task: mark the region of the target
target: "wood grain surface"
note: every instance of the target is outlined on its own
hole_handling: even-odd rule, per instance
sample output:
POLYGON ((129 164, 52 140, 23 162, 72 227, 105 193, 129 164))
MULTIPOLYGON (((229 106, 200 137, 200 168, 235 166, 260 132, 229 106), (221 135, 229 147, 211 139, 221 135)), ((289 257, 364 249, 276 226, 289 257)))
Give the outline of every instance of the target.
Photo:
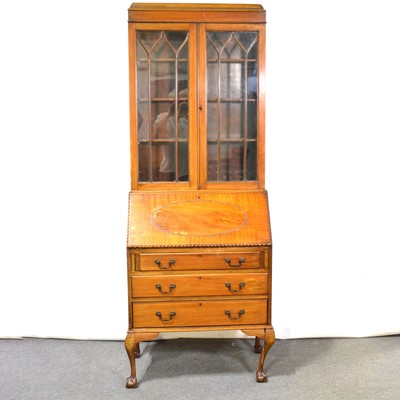
POLYGON ((155 227, 168 233, 179 235, 188 235, 203 236, 225 234, 240 229, 246 222, 247 216, 245 211, 237 205, 212 201, 198 200, 184 201, 171 203, 156 209, 152 214, 152 222, 155 227))
MULTIPOLYGON (((265 246, 271 244, 271 239, 267 196, 265 191, 257 191, 227 192, 223 191, 147 192, 138 192, 130 192, 128 239, 128 248, 143 247, 191 247, 224 246, 265 246), (209 225, 211 231, 223 231, 223 233, 210 235, 198 234, 197 224, 185 224, 186 234, 178 234, 159 229, 153 222, 153 214, 163 207, 173 204, 182 203, 189 204, 195 204, 198 211, 204 203, 209 207, 210 202, 214 202, 215 206, 214 214, 210 214, 206 221, 202 222, 202 231, 209 225), (219 211, 221 203, 242 209, 246 215, 246 222, 237 229, 225 232, 226 221, 220 219, 221 215, 219 211), (222 223, 224 229, 219 228, 222 223)), ((173 221, 175 217, 171 213, 170 217, 173 221)), ((193 220, 196 221, 196 215, 193 215, 193 220)), ((176 218, 180 218, 177 213, 176 218)))
POLYGON ((143 271, 162 271, 167 272, 180 271, 211 270, 224 270, 237 271, 249 269, 253 269, 268 268, 268 257, 265 256, 269 249, 260 250, 256 248, 239 248, 237 249, 199 249, 195 252, 189 249, 184 249, 172 251, 171 250, 156 252, 153 251, 147 252, 142 251, 137 253, 131 251, 128 256, 131 260, 132 270, 143 271), (137 261, 134 260, 137 254, 137 261))
POLYGON ((242 273, 240 274, 207 274, 185 275, 154 275, 150 276, 136 275, 131 277, 131 292, 133 298, 142 297, 156 297, 168 299, 173 297, 204 296, 232 296, 255 295, 266 295, 268 284, 268 273, 242 273))
POLYGON ((133 316, 134 326, 138 328, 143 327, 151 328, 156 327, 173 327, 179 326, 183 327, 198 326, 220 326, 239 325, 266 324, 267 320, 267 302, 263 300, 223 300, 221 301, 191 301, 181 302, 135 303, 133 306, 133 316), (229 310, 232 320, 225 312, 229 310), (161 319, 155 314, 161 312, 161 319), (242 309, 244 314, 239 314, 242 309), (170 315, 175 312, 175 316, 170 315))
POLYGON ((265 11, 261 5, 253 4, 210 4, 157 3, 133 3, 128 10, 129 22, 169 22, 173 21, 178 22, 207 22, 211 21, 220 22, 239 22, 265 23, 265 11))

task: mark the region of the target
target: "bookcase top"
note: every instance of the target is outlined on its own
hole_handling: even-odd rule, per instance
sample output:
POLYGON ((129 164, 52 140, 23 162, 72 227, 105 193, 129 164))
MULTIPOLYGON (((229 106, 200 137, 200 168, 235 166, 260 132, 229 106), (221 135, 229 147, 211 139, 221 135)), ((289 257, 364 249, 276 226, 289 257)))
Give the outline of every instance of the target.
POLYGON ((220 4, 172 3, 132 3, 128 10, 129 22, 176 22, 187 23, 191 22, 206 23, 265 23, 265 11, 261 5, 257 4, 220 4))

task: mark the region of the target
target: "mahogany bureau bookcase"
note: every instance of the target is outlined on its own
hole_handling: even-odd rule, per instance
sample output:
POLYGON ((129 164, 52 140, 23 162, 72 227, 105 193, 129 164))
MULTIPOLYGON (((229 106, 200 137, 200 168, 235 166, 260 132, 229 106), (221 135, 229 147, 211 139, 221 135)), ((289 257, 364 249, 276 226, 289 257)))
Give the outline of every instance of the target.
POLYGON ((266 355, 275 339, 271 321, 271 270, 272 248, 267 195, 265 184, 265 12, 260 5, 218 4, 177 4, 133 3, 129 9, 130 108, 131 132, 131 183, 127 245, 128 277, 129 327, 125 343, 131 366, 131 374, 126 384, 129 389, 137 386, 135 358, 140 356, 139 342, 156 338, 162 332, 221 330, 240 330, 250 336, 255 336, 255 349, 260 355, 256 376, 258 382, 267 381, 263 366, 266 355))

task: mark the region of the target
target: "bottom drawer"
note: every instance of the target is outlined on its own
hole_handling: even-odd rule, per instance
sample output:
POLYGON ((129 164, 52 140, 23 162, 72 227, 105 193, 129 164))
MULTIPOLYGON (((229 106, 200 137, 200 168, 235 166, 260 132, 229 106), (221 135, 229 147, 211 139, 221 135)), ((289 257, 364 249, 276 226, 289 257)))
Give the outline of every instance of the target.
POLYGON ((133 323, 135 328, 162 327, 166 328, 173 327, 210 326, 249 325, 262 325, 267 323, 267 300, 234 300, 230 301, 202 301, 135 303, 133 305, 133 323))

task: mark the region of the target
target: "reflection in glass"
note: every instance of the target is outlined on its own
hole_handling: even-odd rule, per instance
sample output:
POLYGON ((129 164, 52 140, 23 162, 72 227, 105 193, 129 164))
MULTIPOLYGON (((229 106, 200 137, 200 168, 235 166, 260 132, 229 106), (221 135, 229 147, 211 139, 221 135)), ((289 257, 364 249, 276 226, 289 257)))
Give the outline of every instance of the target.
POLYGON ((159 165, 159 175, 156 170, 153 174, 154 178, 154 181, 168 181, 175 180, 175 147, 174 143, 166 143, 162 144, 157 142, 154 147, 154 154, 158 155, 158 157, 161 157, 161 162, 159 165))
POLYGON ((208 143, 207 150, 207 161, 208 165, 207 176, 208 181, 253 181, 257 179, 257 129, 258 65, 258 32, 213 32, 209 31, 207 35, 207 134, 208 143))
POLYGON ((188 181, 188 60, 188 32, 174 31, 138 31, 136 43, 137 71, 137 117, 139 148, 139 182, 176 181, 188 181))

